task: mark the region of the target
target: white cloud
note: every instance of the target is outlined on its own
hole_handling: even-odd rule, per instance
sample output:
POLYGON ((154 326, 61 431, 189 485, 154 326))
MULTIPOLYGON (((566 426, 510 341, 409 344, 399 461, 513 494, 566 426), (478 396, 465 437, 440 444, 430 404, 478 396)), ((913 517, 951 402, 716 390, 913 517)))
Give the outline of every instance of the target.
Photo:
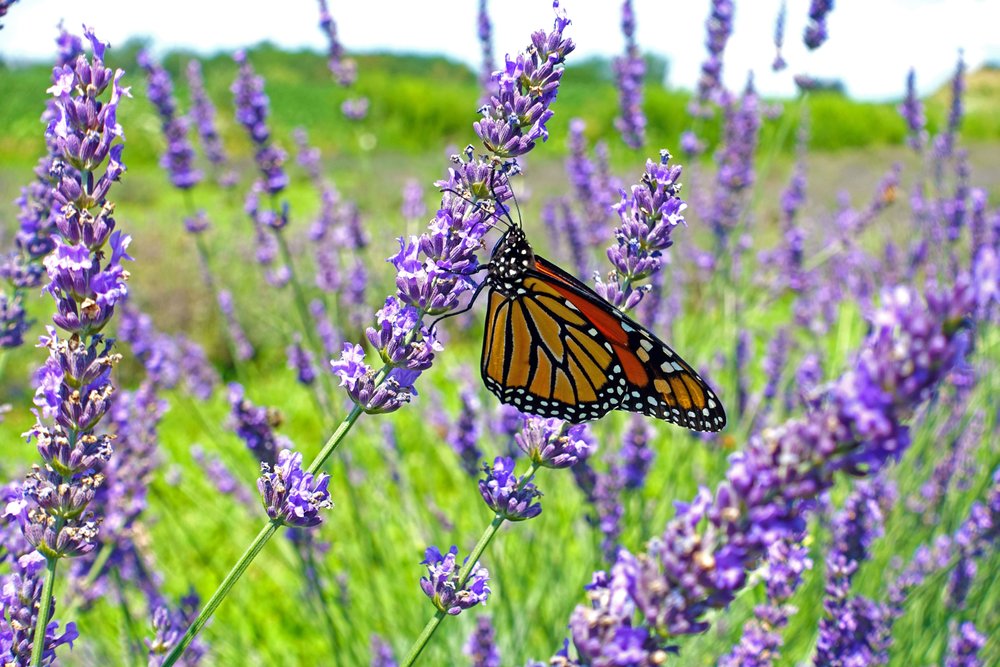
MULTIPOLYGON (((915 66, 924 92, 941 84, 953 71, 958 49, 964 48, 967 62, 973 67, 1000 53, 1000 4, 992 0, 876 0, 838 3, 829 18, 830 40, 813 54, 806 51, 801 41, 809 0, 789 0, 785 54, 791 68, 778 76, 771 73, 773 27, 780 0, 737 0, 735 29, 726 54, 724 75, 729 86, 740 87, 750 69, 754 70, 758 89, 767 94, 792 94, 792 73, 803 72, 823 78, 840 78, 854 96, 876 99, 899 97, 908 69, 915 66)), ((114 45, 135 36, 150 36, 159 51, 182 47, 205 53, 235 49, 267 39, 283 47, 323 49, 324 41, 317 27, 317 3, 307 0, 296 0, 282 3, 223 0, 174 0, 168 3, 121 0, 23 0, 11 8, 0 33, 0 57, 8 59, 51 59, 56 24, 62 17, 72 29, 85 22, 114 45)), ((365 2, 330 0, 343 43, 349 50, 442 53, 475 66, 479 62, 475 0, 369 0, 365 2)), ((635 0, 640 46, 646 51, 670 58, 672 84, 693 87, 704 53, 704 21, 708 14, 709 0, 635 0)), ((620 2, 609 0, 563 0, 573 22, 569 33, 578 44, 578 56, 613 55, 623 48, 619 25, 620 2)), ((530 30, 552 26, 551 6, 547 0, 491 0, 497 57, 522 47, 530 30)))

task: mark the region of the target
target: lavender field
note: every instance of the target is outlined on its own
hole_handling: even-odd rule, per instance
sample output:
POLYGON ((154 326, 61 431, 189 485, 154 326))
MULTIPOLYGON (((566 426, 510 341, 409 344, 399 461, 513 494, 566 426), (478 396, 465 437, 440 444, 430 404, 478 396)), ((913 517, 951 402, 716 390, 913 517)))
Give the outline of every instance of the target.
MULTIPOLYGON (((440 58, 349 54, 338 38, 337 7, 319 0, 313 25, 329 46, 323 56, 260 45, 207 58, 103 41, 101 21, 54 30, 51 63, 0 63, 0 83, 10 102, 0 109, 0 241, 5 249, 0 297, 0 485, 0 665, 414 665, 651 667, 658 665, 947 665, 1000 665, 1000 447, 997 443, 1000 294, 1000 79, 994 66, 971 71, 959 52, 950 78, 934 95, 918 95, 919 71, 911 71, 904 99, 859 103, 801 68, 791 55, 852 37, 829 30, 833 2, 784 3, 762 45, 798 93, 778 99, 758 93, 752 73, 738 88, 723 83, 734 15, 752 4, 712 0, 705 24, 700 76, 694 91, 663 87, 663 60, 641 50, 634 35, 644 16, 627 0, 604 39, 624 45, 613 62, 579 61, 573 3, 556 3, 545 24, 525 23, 513 44, 497 41, 490 16, 502 3, 478 3, 479 72, 440 58), (524 413, 494 396, 480 377, 480 354, 525 344, 513 328, 492 327, 485 313, 500 289, 494 244, 519 223, 536 252, 592 287, 607 303, 586 322, 595 336, 629 317, 668 343, 710 387, 703 415, 724 404, 727 426, 714 433, 695 411, 647 416, 618 409, 583 425, 524 413)), ((535 347, 523 377, 535 377, 564 345, 540 320, 525 326, 535 347)), ((654 371, 621 369, 642 350, 608 363, 599 382, 578 369, 570 396, 654 371)), ((0 1, 0 41, 23 4, 0 1)), ((565 338, 580 310, 561 305, 565 338)))

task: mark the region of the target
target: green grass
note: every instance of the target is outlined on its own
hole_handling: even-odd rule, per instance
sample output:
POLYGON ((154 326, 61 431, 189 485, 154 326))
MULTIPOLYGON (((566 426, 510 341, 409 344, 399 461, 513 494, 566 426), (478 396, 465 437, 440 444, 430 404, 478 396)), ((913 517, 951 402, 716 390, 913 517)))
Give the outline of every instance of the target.
MULTIPOLYGON (((468 320, 446 324, 450 342, 422 383, 415 403, 389 416, 363 416, 328 467, 335 504, 318 534, 332 546, 321 564, 331 624, 305 598, 301 564, 287 539, 275 537, 205 630, 214 665, 366 665, 370 635, 382 634, 402 655, 433 611, 418 585, 425 546, 458 544, 465 555, 492 518, 445 440, 445 426, 428 417, 437 402, 453 417, 460 407, 456 387, 477 386, 487 414, 497 406, 475 378, 482 332, 481 310, 468 320), (383 425, 389 423, 399 442, 399 457, 387 449, 383 425)), ((428 185, 447 169, 444 146, 472 141, 470 103, 477 95, 474 75, 442 60, 362 57, 358 92, 372 97, 372 117, 357 127, 341 120, 338 107, 345 94, 330 84, 322 58, 264 48, 252 54, 272 96, 276 135, 286 143, 293 126, 305 125, 327 156, 326 172, 345 196, 357 201, 373 241, 366 252, 372 274, 366 300, 373 311, 392 288, 392 275, 381 259, 394 251, 398 234, 413 233, 399 213, 401 183, 411 176, 428 185), (358 148, 358 133, 377 133, 376 148, 368 153, 358 148)), ((166 396, 170 406, 159 431, 161 459, 138 536, 169 595, 183 595, 192 587, 206 599, 263 523, 263 511, 219 494, 190 451, 195 444, 222 459, 249 488, 259 472, 244 446, 226 427, 225 389, 203 404, 175 390, 166 396)), ((484 557, 495 592, 485 610, 493 615, 504 665, 521 665, 529 658, 546 658, 561 646, 570 612, 585 600, 583 587, 602 564, 597 536, 585 519, 590 510, 567 471, 544 471, 538 476, 544 510, 536 520, 505 526, 484 557)), ((187 333, 204 345, 227 381, 234 379, 215 306, 200 284, 193 248, 180 223, 188 208, 154 164, 162 139, 139 78, 130 67, 136 99, 122 109, 130 171, 114 192, 119 226, 133 235, 132 296, 163 331, 187 333)), ((234 196, 203 186, 194 193, 197 206, 207 208, 214 227, 208 238, 220 280, 230 289, 259 356, 245 369, 252 401, 279 407, 286 418, 281 430, 309 460, 328 435, 309 395, 285 368, 284 348, 297 321, 289 293, 266 285, 253 261, 249 223, 240 211, 245 183, 234 196)), ((904 135, 892 105, 862 105, 831 95, 810 96, 815 154, 809 162, 809 255, 826 245, 836 193, 845 189, 861 207, 892 160, 904 161, 907 188, 919 169, 898 145, 904 135)), ((727 457, 744 445, 751 415, 735 415, 725 437, 708 443, 663 423, 654 423, 656 460, 648 485, 626 505, 624 546, 637 551, 674 514, 673 501, 688 501, 701 485, 714 486, 724 477, 727 457)), ((908 558, 916 547, 955 530, 973 501, 982 497, 1000 457, 995 440, 999 334, 986 330, 975 355, 985 372, 968 405, 986 413, 986 436, 976 452, 980 465, 969 488, 949 494, 939 523, 927 524, 900 503, 854 587, 855 592, 883 598, 895 557, 908 558)), ((633 183, 646 156, 624 149, 609 131, 616 107, 611 86, 588 68, 569 69, 550 130, 553 138, 526 161, 530 192, 521 203, 526 228, 539 249, 563 261, 563 248, 550 248, 539 217, 544 199, 568 191, 562 165, 567 118, 586 117, 590 139, 611 139, 614 170, 633 183)), ((768 267, 755 267, 736 289, 749 308, 739 323, 714 298, 720 285, 698 285, 693 270, 684 291, 684 315, 673 323, 669 342, 697 366, 709 367, 717 353, 728 354, 741 325, 753 334, 752 390, 760 390, 766 379, 758 361, 775 330, 793 320, 791 299, 767 300, 758 280, 768 267)), ((973 620, 990 638, 982 656, 984 664, 1000 664, 1000 556, 984 556, 966 610, 950 613, 942 602, 940 577, 917 590, 895 630, 892 665, 941 663, 949 620, 973 620)), ((0 201, 12 200, 41 148, 39 114, 47 74, 43 67, 0 71, 9 104, 0 107, 0 201)), ((38 457, 20 436, 30 425, 31 373, 44 355, 29 345, 5 355, 0 399, 13 407, 0 426, 2 479, 18 477, 38 457)), ((790 168, 788 124, 798 105, 788 104, 785 117, 767 124, 752 218, 753 254, 776 243, 779 198, 790 168)), ((124 652, 125 618, 111 594, 69 618, 79 623, 81 642, 60 657, 66 665, 143 663, 124 652)), ((811 656, 821 606, 827 530, 822 515, 811 526, 814 567, 793 603, 800 609, 787 630, 782 666, 798 664, 811 656)), ((798 330, 789 370, 811 349, 822 354, 827 379, 842 373, 867 330, 858 308, 844 306, 836 330, 817 336, 798 330)), ((903 499, 917 493, 943 448, 936 432, 944 416, 941 404, 916 416, 913 445, 890 473, 903 499)), ((762 593, 757 586, 744 593, 705 635, 683 640, 680 665, 710 665, 733 644, 762 593)), ((686 265, 691 246, 710 246, 698 205, 709 194, 714 177, 704 162, 685 173, 690 227, 676 233, 675 258, 686 265)), ((687 95, 654 87, 647 95, 652 146, 673 145, 686 124, 687 95)), ((221 56, 205 65, 209 90, 220 107, 224 137, 245 168, 248 146, 232 123, 227 90, 236 68, 221 56)), ((970 145, 975 185, 996 183, 996 113, 982 108, 966 120, 984 141, 970 145)), ((419 664, 462 664, 461 649, 476 613, 445 621, 419 664)), ((293 169, 291 236, 300 253, 308 249, 303 232, 318 206, 316 195, 293 169)), ((861 242, 873 249, 908 232, 902 205, 887 212, 861 242)), ((616 413, 593 426, 603 453, 615 451, 628 418, 616 413)), ((48 299, 31 293, 29 308, 37 320, 28 340, 39 334, 52 309, 48 299)), ((150 625, 141 599, 131 591, 127 604, 144 634, 150 625)), ((142 374, 128 358, 117 373, 121 386, 134 387, 142 374)), ((733 379, 721 371, 714 375, 722 397, 734 395, 733 379)), ((489 459, 502 452, 487 426, 481 446, 489 459)), ((839 505, 852 484, 845 477, 829 495, 839 505)), ((176 55, 167 61, 176 75, 184 60, 176 55)), ((67 598, 63 579, 56 599, 67 598)), ((8 206, 7 233, 15 223, 8 206)), ((781 384, 794 384, 791 369, 781 384)))

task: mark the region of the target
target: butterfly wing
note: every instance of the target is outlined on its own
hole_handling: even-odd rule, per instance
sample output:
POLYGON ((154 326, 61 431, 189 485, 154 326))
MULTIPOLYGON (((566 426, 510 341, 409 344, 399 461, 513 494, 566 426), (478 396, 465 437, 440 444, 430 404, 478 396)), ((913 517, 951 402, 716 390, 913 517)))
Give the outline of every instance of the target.
POLYGON ((525 274, 521 285, 523 292, 509 298, 492 289, 490 293, 481 368, 485 385, 504 402, 512 404, 525 412, 580 422, 599 418, 614 408, 644 413, 697 431, 718 431, 726 425, 725 411, 716 395, 690 366, 657 337, 613 307, 585 284, 536 254, 534 267, 525 274))

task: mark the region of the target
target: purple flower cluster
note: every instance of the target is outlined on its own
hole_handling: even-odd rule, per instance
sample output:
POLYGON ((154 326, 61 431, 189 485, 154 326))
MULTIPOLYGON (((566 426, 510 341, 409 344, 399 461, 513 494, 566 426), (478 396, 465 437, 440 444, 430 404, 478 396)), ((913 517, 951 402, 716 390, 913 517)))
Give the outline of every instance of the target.
MULTIPOLYGON (((964 111, 962 98, 965 88, 965 64, 963 55, 960 51, 959 57, 952 80, 951 89, 951 100, 947 122, 945 129, 935 137, 933 148, 936 168, 940 169, 947 158, 953 155, 955 147, 956 135, 964 115, 964 111)), ((939 177, 937 182, 941 182, 939 177)))
POLYGON ((496 95, 497 91, 493 78, 496 67, 493 49, 492 28, 488 10, 488 0, 479 0, 477 19, 478 33, 482 57, 479 80, 483 92, 484 102, 488 102, 492 96, 496 95))
POLYGON ((231 383, 228 388, 228 394, 231 407, 230 426, 234 431, 246 444, 248 448, 259 461, 273 465, 278 461, 279 450, 289 448, 289 442, 285 437, 275 433, 275 429, 282 424, 283 418, 276 409, 256 406, 245 397, 245 389, 237 383, 231 383))
POLYGON ((207 93, 203 79, 201 65, 198 60, 190 60, 186 69, 186 77, 191 95, 191 108, 190 115, 195 125, 205 157, 217 172, 217 182, 223 187, 232 187, 238 181, 238 173, 229 167, 229 162, 224 150, 221 138, 216 127, 216 110, 207 93))
POLYGON ((916 87, 916 71, 911 68, 907 78, 906 95, 898 110, 906 122, 908 131, 907 141, 909 146, 918 153, 922 152, 927 140, 926 120, 923 103, 920 99, 916 87))
POLYGON ((985 645, 988 638, 977 630, 973 623, 966 621, 951 628, 951 633, 949 638, 947 654, 944 663, 945 667, 982 667, 983 663, 978 654, 985 645))
POLYGON ((408 179, 404 185, 402 193, 402 200, 401 213, 404 219, 408 220, 419 220, 425 216, 427 209, 424 200, 424 191, 419 181, 415 179, 408 179))
POLYGON ((644 485, 655 454, 649 443, 655 433, 648 420, 639 415, 633 415, 623 440, 619 454, 624 485, 625 489, 634 490, 641 489, 644 485))
POLYGON ((613 305, 626 311, 633 310, 639 303, 649 287, 636 285, 661 269, 664 263, 663 252, 672 245, 672 231, 680 224, 686 224, 683 214, 687 204, 679 197, 681 169, 679 165, 669 165, 670 155, 666 150, 661 150, 659 164, 648 159, 639 185, 633 185, 629 193, 622 191, 620 202, 614 206, 622 224, 614 230, 615 242, 606 253, 614 269, 606 283, 599 279, 595 290, 613 305))
MULTIPOLYGON (((46 564, 45 558, 35 551, 13 561, 10 574, 3 577, 3 584, 0 590, 0 660, 5 665, 30 665, 35 628, 38 622, 38 607, 42 594, 42 578, 46 564)), ((56 665, 55 649, 64 644, 72 645, 79 635, 75 622, 67 623, 62 633, 58 632, 59 622, 51 620, 55 609, 52 605, 46 620, 45 642, 41 665, 56 665)))
POLYGON ((518 477, 514 471, 515 467, 514 458, 497 456, 492 467, 487 464, 482 465, 485 478, 480 480, 478 484, 480 493, 487 506, 497 515, 508 521, 521 521, 538 516, 542 510, 541 505, 534 500, 542 495, 528 476, 518 477))
POLYGON ((524 419, 523 429, 513 437, 516 444, 532 463, 542 467, 558 469, 572 467, 586 458, 593 445, 589 437, 586 425, 582 424, 569 425, 558 419, 549 419, 529 416, 524 419))
POLYGON ((808 21, 804 33, 804 44, 811 50, 815 50, 825 42, 828 37, 826 21, 829 13, 833 8, 834 4, 834 0, 811 0, 808 15, 808 21))
POLYGON ((371 639, 371 649, 372 659, 370 663, 371 667, 397 667, 398 664, 395 658, 391 645, 377 635, 373 635, 371 639))
POLYGON ((475 476, 480 470, 480 461, 482 457, 482 451, 479 446, 479 441, 481 434, 480 417, 482 406, 476 390, 469 386, 465 386, 460 393, 461 407, 459 414, 448 429, 446 440, 458 456, 463 470, 471 476, 475 476))
POLYGON ((344 58, 344 49, 338 38, 336 25, 329 11, 326 0, 319 0, 320 18, 319 25, 328 42, 328 66, 337 83, 344 87, 349 87, 354 83, 357 77, 357 65, 353 59, 344 58))
POLYGON ((477 618, 476 628, 470 635, 463 649, 463 653, 470 658, 472 667, 500 667, 502 662, 496 643, 495 632, 490 616, 482 615, 477 618))
MULTIPOLYGON (((144 640, 148 651, 148 667, 160 667, 170 651, 182 637, 187 627, 193 622, 197 615, 200 601, 198 595, 193 592, 181 598, 175 608, 165 600, 159 600, 151 606, 151 618, 154 634, 153 638, 144 640)), ((183 658, 177 663, 185 667, 193 667, 201 662, 209 648, 199 639, 195 639, 185 650, 183 658)))
POLYGON ((623 0, 621 25, 626 45, 624 55, 615 58, 613 65, 616 84, 619 90, 620 114, 615 120, 615 125, 627 145, 636 149, 641 148, 645 142, 645 133, 646 119, 642 109, 642 85, 645 74, 645 62, 635 40, 635 16, 631 0, 623 0))
POLYGON ((907 428, 901 423, 958 361, 967 348, 960 322, 975 298, 966 281, 949 290, 928 289, 926 304, 913 292, 902 287, 888 293, 882 309, 873 318, 873 330, 852 369, 832 385, 826 405, 800 420, 793 420, 751 439, 745 450, 732 456, 725 482, 713 493, 703 488, 691 503, 678 504, 677 516, 668 523, 662 537, 649 541, 646 552, 635 555, 621 549, 609 577, 600 573, 590 591, 591 606, 579 606, 570 620, 571 633, 582 660, 599 661, 627 649, 634 652, 634 664, 656 656, 669 636, 702 632, 708 625, 704 613, 728 605, 746 583, 747 571, 777 540, 800 535, 805 525, 803 513, 818 495, 831 486, 835 473, 875 474, 887 461, 898 458, 909 442, 907 428), (645 623, 636 627, 633 614, 637 609, 645 623))
POLYGON ((774 42, 776 50, 776 54, 771 66, 773 72, 778 72, 782 71, 788 66, 782 55, 782 49, 784 41, 784 36, 786 20, 787 8, 786 2, 783 0, 775 21, 774 36, 774 42))
MULTIPOLYGON (((233 56, 239 67, 239 74, 231 89, 235 97, 236 119, 246 130, 255 147, 255 160, 263 178, 261 185, 270 196, 283 192, 288 183, 288 178, 283 166, 287 156, 285 152, 272 141, 267 122, 269 111, 269 99, 264 90, 264 79, 256 74, 244 51, 239 51, 233 56)), ((272 226, 278 226, 276 220, 268 223, 272 226)))
MULTIPOLYGON (((506 179, 514 170, 513 165, 498 168, 487 158, 474 158, 474 150, 470 145, 462 156, 457 156, 447 179, 436 183, 443 191, 441 204, 425 235, 400 240, 400 252, 389 259, 396 269, 397 296, 391 297, 378 315, 377 327, 368 330, 370 340, 386 364, 379 371, 368 366, 362 346, 346 343, 340 358, 331 364, 354 402, 368 412, 389 412, 409 401, 416 378, 428 367, 440 346, 423 323, 424 315, 440 315, 457 308, 461 295, 472 288, 470 276, 479 266, 476 254, 492 221, 492 212, 513 196, 506 179)), ((546 136, 544 123, 553 115, 549 108, 558 90, 564 58, 575 46, 561 35, 568 22, 553 3, 558 13, 552 33, 534 32, 531 46, 497 73, 498 93, 482 110, 483 118, 474 127, 494 157, 503 160, 528 152, 537 138, 546 136)))
POLYGON ((323 521, 319 511, 333 506, 328 490, 329 476, 322 473, 314 475, 302 469, 302 455, 283 448, 278 454, 276 464, 272 465, 266 462, 261 462, 261 475, 257 483, 266 512, 271 519, 284 525, 305 528, 317 526, 323 521))
POLYGON ((742 220, 746 206, 745 199, 755 181, 754 154, 757 148, 761 121, 759 98, 750 77, 742 94, 738 98, 727 95, 723 105, 725 114, 724 133, 721 146, 715 156, 718 167, 714 196, 707 218, 716 239, 716 255, 720 256, 727 249, 729 236, 734 233, 742 220))
POLYGON ((824 600, 825 615, 820 619, 815 661, 816 665, 833 664, 840 660, 845 664, 883 664, 888 644, 888 636, 884 629, 888 610, 886 606, 860 596, 850 597, 851 582, 860 565, 869 559, 871 544, 884 533, 885 516, 895 502, 895 489, 879 476, 859 484, 832 521, 833 543, 827 555, 826 596, 824 600))
POLYGON ((457 615, 463 610, 486 602, 490 595, 491 590, 488 584, 489 574, 486 568, 480 566, 478 562, 473 566, 465 584, 460 581, 459 570, 456 566, 457 547, 453 545, 447 554, 442 554, 436 546, 427 547, 424 560, 420 562, 428 567, 428 576, 420 579, 421 588, 439 610, 450 615, 457 615))
POLYGON ((548 140, 546 123, 555 113, 549 108, 555 100, 562 74, 561 64, 575 46, 571 40, 563 38, 562 33, 569 21, 558 9, 558 0, 553 3, 558 12, 554 30, 550 34, 540 30, 532 35, 532 47, 512 60, 508 56, 504 67, 492 76, 499 90, 481 110, 483 118, 474 124, 474 128, 487 150, 501 160, 521 156, 532 150, 537 139, 548 140))
POLYGON ((614 203, 614 193, 618 191, 617 184, 608 173, 607 154, 607 145, 600 141, 594 148, 596 163, 588 157, 584 121, 577 119, 570 119, 568 142, 569 156, 566 161, 566 171, 576 197, 583 207, 584 229, 580 234, 572 234, 566 229, 572 245, 580 246, 580 250, 574 250, 574 254, 583 255, 585 246, 595 245, 605 240, 614 203), (574 243, 573 236, 578 236, 579 240, 574 243))
POLYGON ((706 24, 707 36, 705 44, 708 51, 708 56, 701 66, 701 73, 695 95, 691 102, 690 111, 694 116, 707 114, 706 105, 712 101, 713 95, 723 90, 721 78, 724 51, 732 31, 734 7, 732 0, 711 0, 710 12, 706 24))
POLYGON ((173 85, 169 73, 153 59, 146 50, 141 50, 137 56, 137 62, 147 75, 147 92, 150 100, 156 108, 160 117, 162 130, 166 139, 167 147, 161 159, 161 165, 167 172, 174 187, 183 190, 191 189, 201 181, 203 175, 194 166, 195 153, 188 137, 188 119, 177 112, 177 102, 173 93, 173 85))

